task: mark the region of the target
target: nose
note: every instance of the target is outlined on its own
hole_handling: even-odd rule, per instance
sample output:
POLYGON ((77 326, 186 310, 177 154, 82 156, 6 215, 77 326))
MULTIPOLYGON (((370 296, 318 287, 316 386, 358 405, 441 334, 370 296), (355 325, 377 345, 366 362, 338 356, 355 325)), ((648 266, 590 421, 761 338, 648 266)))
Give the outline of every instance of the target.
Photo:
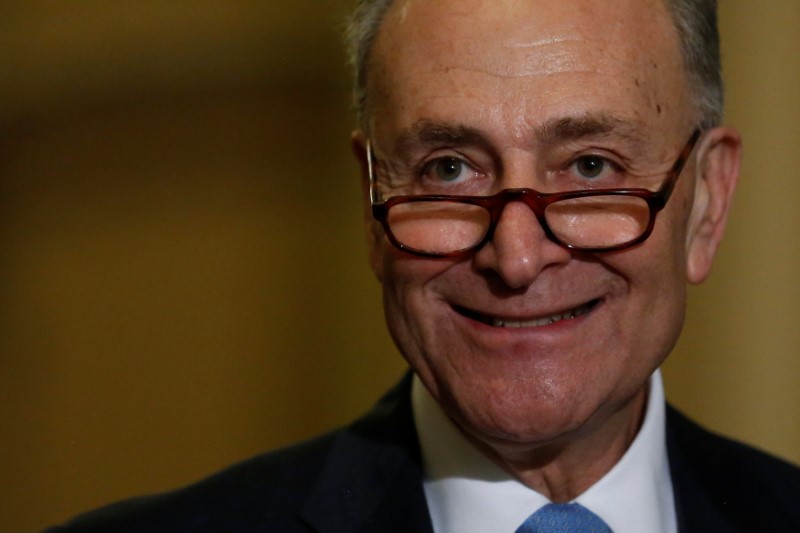
POLYGON ((554 265, 564 264, 570 260, 571 254, 567 249, 549 240, 531 208, 519 201, 514 201, 506 205, 497 224, 493 235, 489 242, 476 252, 473 261, 475 266, 480 270, 495 272, 510 289, 521 289, 531 284, 544 269, 554 265))

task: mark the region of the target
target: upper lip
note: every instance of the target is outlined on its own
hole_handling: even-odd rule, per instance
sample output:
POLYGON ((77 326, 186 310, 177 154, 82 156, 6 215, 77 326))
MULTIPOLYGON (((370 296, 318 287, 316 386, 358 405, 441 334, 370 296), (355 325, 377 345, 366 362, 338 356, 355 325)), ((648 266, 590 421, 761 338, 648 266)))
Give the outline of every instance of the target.
POLYGON ((460 314, 482 322, 497 325, 507 324, 511 323, 516 324, 543 325, 538 323, 542 322, 546 323, 553 322, 566 318, 570 318, 586 312, 600 303, 601 298, 593 298, 574 305, 566 306, 555 309, 552 311, 518 313, 498 312, 485 311, 457 304, 452 305, 453 309, 460 314))

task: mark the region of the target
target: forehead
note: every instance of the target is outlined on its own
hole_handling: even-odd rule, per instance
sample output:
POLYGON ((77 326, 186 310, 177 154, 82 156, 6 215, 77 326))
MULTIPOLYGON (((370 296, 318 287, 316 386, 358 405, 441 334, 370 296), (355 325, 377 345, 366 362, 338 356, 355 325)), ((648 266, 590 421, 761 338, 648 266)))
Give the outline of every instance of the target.
POLYGON ((653 120, 666 128, 667 116, 675 118, 685 111, 686 83, 676 31, 663 0, 440 0, 396 0, 385 17, 373 50, 369 86, 375 120, 404 123, 422 117, 436 119, 458 108, 517 127, 535 126, 534 122, 571 114, 598 113, 614 115, 652 127, 653 120))

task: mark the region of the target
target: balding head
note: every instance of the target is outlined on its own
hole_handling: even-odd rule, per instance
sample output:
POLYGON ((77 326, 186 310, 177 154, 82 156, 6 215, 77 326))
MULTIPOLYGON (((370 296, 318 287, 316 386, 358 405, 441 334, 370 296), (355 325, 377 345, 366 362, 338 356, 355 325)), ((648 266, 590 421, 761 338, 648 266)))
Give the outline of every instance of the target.
MULTIPOLYGON (((717 0, 664 0, 678 34, 680 42, 680 50, 692 92, 692 97, 698 117, 697 121, 704 129, 719 124, 722 118, 724 94, 717 23, 717 0)), ((360 0, 350 19, 346 38, 351 64, 354 70, 354 99, 360 126, 365 130, 368 126, 368 82, 371 52, 377 34, 387 12, 396 0, 360 0)))

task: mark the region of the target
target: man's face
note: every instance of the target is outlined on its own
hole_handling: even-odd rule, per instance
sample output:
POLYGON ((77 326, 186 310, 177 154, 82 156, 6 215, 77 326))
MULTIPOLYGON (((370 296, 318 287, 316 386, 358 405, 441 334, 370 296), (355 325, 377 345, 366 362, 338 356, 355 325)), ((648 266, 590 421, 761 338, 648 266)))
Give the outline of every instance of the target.
MULTIPOLYGON (((616 253, 592 254, 571 252, 547 240, 531 209, 518 202, 507 205, 491 242, 467 258, 458 260, 421 258, 394 249, 377 230, 372 245, 372 265, 383 285, 385 311, 389 329, 405 358, 445 409, 470 435, 488 443, 545 443, 595 427, 643 399, 646 380, 668 354, 678 336, 684 316, 686 263, 691 254, 696 161, 692 156, 650 238, 641 245, 616 253), (535 325, 538 320, 565 316, 551 324, 535 325)), ((397 0, 387 15, 376 42, 370 74, 372 142, 378 159, 413 167, 442 156, 457 156, 498 184, 495 188, 525 187, 548 191, 548 176, 568 169, 573 156, 593 154, 615 161, 642 177, 641 186, 655 191, 695 127, 677 37, 662 0, 571 1, 499 0, 397 0), (435 128, 478 132, 462 139, 427 134, 435 128)))

